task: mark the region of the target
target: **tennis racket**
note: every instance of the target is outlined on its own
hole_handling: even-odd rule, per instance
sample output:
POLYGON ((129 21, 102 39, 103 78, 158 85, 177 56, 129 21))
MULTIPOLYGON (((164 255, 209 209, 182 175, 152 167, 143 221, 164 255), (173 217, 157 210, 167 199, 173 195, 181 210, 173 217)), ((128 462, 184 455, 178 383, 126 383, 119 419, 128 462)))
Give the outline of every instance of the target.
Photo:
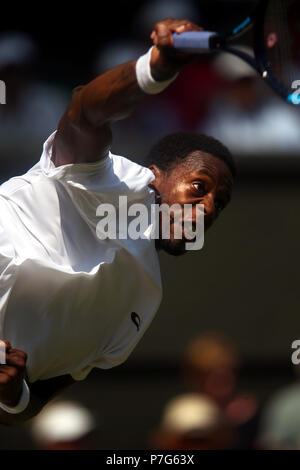
POLYGON ((242 23, 238 25, 228 34, 221 34, 211 31, 191 31, 180 34, 173 33, 174 47, 179 50, 192 53, 198 53, 218 51, 226 51, 239 57, 253 67, 273 90, 292 105, 300 106, 300 0, 260 0, 254 11, 242 23), (235 48, 232 42, 247 32, 252 28, 253 32, 253 43, 254 57, 235 48))

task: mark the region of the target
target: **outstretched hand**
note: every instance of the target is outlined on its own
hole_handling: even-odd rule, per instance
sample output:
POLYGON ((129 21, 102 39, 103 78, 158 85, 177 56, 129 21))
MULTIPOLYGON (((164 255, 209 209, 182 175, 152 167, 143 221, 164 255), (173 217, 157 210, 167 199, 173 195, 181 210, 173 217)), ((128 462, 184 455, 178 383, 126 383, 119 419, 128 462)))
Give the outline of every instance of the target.
POLYGON ((197 54, 183 53, 174 49, 173 33, 181 34, 181 33, 189 31, 201 31, 204 29, 186 19, 184 20, 173 19, 169 18, 159 22, 155 26, 150 36, 155 46, 152 51, 150 66, 151 66, 151 73, 154 79, 159 81, 169 79, 177 72, 181 70, 184 66, 193 61, 199 56, 197 54))
POLYGON ((18 404, 22 392, 23 378, 25 377, 27 354, 20 350, 12 348, 10 344, 7 340, 2 340, 6 347, 6 364, 0 364, 0 402, 7 406, 13 407, 18 404))

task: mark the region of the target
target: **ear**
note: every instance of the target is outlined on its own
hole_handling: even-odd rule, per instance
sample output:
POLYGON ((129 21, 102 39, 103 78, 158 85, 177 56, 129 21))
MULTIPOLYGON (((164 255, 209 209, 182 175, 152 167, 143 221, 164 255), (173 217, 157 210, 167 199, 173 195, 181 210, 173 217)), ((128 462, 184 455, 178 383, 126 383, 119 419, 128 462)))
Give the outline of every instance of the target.
POLYGON ((149 185, 149 187, 151 187, 155 190, 157 195, 160 195, 163 191, 164 193, 164 185, 165 175, 163 171, 156 165, 154 164, 149 166, 149 168, 153 173, 155 177, 155 178, 149 185))
POLYGON ((161 181, 163 176, 163 172, 157 165, 153 164, 149 166, 149 168, 153 173, 155 177, 155 182, 157 182, 161 181))

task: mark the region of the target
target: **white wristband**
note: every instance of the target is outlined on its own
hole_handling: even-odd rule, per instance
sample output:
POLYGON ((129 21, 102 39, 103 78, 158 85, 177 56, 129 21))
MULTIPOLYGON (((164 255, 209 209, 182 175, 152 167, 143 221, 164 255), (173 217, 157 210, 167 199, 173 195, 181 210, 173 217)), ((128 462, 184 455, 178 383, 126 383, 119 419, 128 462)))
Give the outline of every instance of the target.
POLYGON ((15 407, 9 407, 0 402, 0 408, 4 411, 11 414, 18 414, 24 411, 27 407, 29 403, 30 399, 30 391, 28 386, 25 380, 23 379, 22 395, 18 403, 15 407))
POLYGON ((154 80, 151 74, 151 70, 150 65, 151 55, 153 47, 151 47, 147 53, 139 58, 136 63, 136 71, 137 81, 139 86, 145 93, 150 94, 156 94, 162 92, 166 88, 178 77, 178 72, 170 79, 163 81, 158 81, 154 80))

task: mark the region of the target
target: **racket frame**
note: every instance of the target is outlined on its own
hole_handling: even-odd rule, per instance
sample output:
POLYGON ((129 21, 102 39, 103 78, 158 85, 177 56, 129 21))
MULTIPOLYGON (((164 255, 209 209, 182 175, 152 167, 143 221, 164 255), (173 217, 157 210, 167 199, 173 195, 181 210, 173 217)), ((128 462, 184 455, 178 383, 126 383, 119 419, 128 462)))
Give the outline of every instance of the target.
POLYGON ((221 51, 230 53, 240 58, 250 65, 276 93, 280 96, 287 102, 291 104, 298 105, 291 100, 292 93, 277 79, 272 70, 271 66, 266 57, 265 47, 264 22, 267 9, 270 0, 260 0, 252 13, 241 23, 230 32, 226 34, 211 33, 206 50, 204 48, 202 52, 213 51, 221 51), (232 46, 231 42, 243 35, 251 29, 253 30, 253 45, 254 57, 232 46))
POLYGON ((286 101, 290 102, 289 97, 290 93, 279 81, 273 73, 271 67, 266 58, 265 48, 264 27, 264 22, 266 11, 270 0, 261 0, 252 13, 239 25, 228 34, 224 35, 216 35, 211 38, 211 48, 214 50, 221 50, 232 54, 239 57, 246 62, 257 71, 257 72, 269 86, 286 101), (253 29, 253 43, 254 57, 229 45, 232 41, 248 32, 251 29, 253 29))

